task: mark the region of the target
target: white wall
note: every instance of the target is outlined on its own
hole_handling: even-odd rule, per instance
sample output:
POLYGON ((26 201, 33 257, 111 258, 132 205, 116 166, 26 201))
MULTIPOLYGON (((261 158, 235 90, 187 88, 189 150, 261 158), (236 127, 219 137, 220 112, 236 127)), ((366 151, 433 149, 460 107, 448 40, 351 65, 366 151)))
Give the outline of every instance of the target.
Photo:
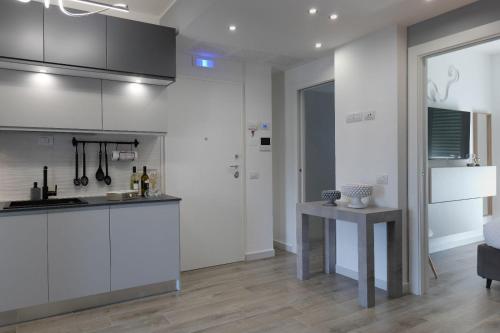
POLYGON ((285 214, 285 148, 285 77, 284 72, 280 71, 272 74, 272 111, 274 151, 273 152, 273 199, 274 235, 275 247, 286 250, 285 242, 283 237, 286 233, 285 214))
MULTIPOLYGON (((403 105, 405 98, 400 89, 406 85, 404 54, 401 50, 406 49, 405 34, 395 26, 369 35, 337 50, 335 56, 336 98, 336 133, 337 187, 350 183, 361 183, 375 184, 378 175, 389 175, 389 184, 384 186, 376 185, 373 200, 376 206, 405 208, 406 200, 403 189, 406 185, 406 170, 404 166, 406 157, 403 147, 406 143, 405 131, 406 109, 403 105), (349 113, 376 111, 376 121, 346 124, 346 118, 349 113)), ((337 262, 342 268, 353 272, 357 272, 357 236, 355 224, 340 222, 338 226, 338 253, 337 262)), ((375 230, 375 261, 376 279, 382 287, 386 278, 386 225, 376 225, 375 230)))
MULTIPOLYGON (((259 129, 252 138, 250 131, 245 130, 246 162, 246 253, 247 259, 255 259, 274 255, 273 240, 273 152, 261 152, 259 146, 261 137, 272 137, 272 129, 266 130, 259 129), (251 179, 252 174, 257 175, 259 179, 251 179)), ((272 90, 271 67, 267 65, 259 65, 246 63, 244 74, 244 98, 246 123, 272 123, 272 90)))
MULTIPOLYGON (((279 234, 275 235, 275 240, 282 243, 292 251, 296 251, 296 204, 299 200, 298 151, 298 91, 324 82, 335 80, 336 144, 336 183, 338 188, 347 183, 354 182, 363 182, 374 184, 378 175, 389 175, 389 185, 375 187, 374 204, 382 206, 406 208, 406 36, 402 29, 391 27, 359 39, 336 50, 335 56, 331 55, 287 71, 285 75, 285 101, 286 105, 285 124, 285 203, 286 207, 284 220, 278 222, 279 234), (346 117, 350 112, 376 111, 377 117, 376 121, 353 124, 346 124, 346 117)), ((340 221, 337 233, 337 270, 342 274, 357 278, 357 234, 355 225, 340 221)), ((376 281, 378 286, 386 287, 386 242, 385 225, 376 227, 375 238, 376 281)), ((403 258, 406 258, 407 249, 405 244, 403 258)), ((406 267, 404 277, 407 281, 406 267)), ((408 267, 405 259, 404 266, 408 267)))
POLYGON ((285 139, 284 146, 280 147, 275 147, 275 149, 284 149, 285 153, 284 167, 285 181, 283 194, 285 201, 285 210, 281 220, 275 221, 279 233, 275 235, 275 241, 283 247, 292 252, 296 252, 296 205, 299 200, 299 160, 298 162, 299 145, 298 128, 299 130, 298 116, 299 112, 298 107, 298 96, 300 90, 322 83, 334 80, 334 54, 289 70, 285 72, 285 116, 284 120, 285 132, 285 139))
MULTIPOLYGON (((498 116, 495 110, 495 96, 500 95, 496 93, 494 69, 495 58, 477 46, 443 54, 429 58, 427 62, 428 79, 434 81, 438 88, 440 93, 444 98, 447 83, 449 82, 448 70, 450 66, 454 66, 460 73, 460 80, 450 87, 448 99, 444 101, 433 102, 429 101, 429 106, 433 107, 466 111, 492 113, 492 120, 494 129, 493 133, 496 138, 495 126, 498 130, 498 116)), ((432 235, 429 240, 429 249, 431 253, 483 240, 482 231, 482 225, 491 219, 484 217, 483 200, 479 199, 460 201, 462 202, 430 204, 428 210, 428 221, 432 235)), ((454 166, 464 166, 471 160, 447 161, 435 161, 429 160, 429 167, 454 166)), ((494 166, 499 158, 500 149, 493 138, 494 158, 494 166)), ((486 163, 486 156, 480 156, 482 163, 486 163)), ((498 207, 498 198, 493 201, 498 207)), ((483 121, 484 126, 484 117, 480 117, 483 121)))

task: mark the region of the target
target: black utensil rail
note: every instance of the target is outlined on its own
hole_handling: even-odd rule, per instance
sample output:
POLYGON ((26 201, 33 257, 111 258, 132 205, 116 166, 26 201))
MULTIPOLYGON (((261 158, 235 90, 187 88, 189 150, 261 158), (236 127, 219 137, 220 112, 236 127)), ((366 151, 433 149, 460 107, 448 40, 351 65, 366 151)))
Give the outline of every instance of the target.
POLYGON ((79 144, 84 144, 82 143, 89 144, 101 144, 101 145, 105 144, 124 145, 132 145, 137 148, 140 142, 136 139, 133 141, 128 142, 124 141, 102 141, 82 140, 78 140, 74 137, 72 141, 73 146, 77 146, 79 144))

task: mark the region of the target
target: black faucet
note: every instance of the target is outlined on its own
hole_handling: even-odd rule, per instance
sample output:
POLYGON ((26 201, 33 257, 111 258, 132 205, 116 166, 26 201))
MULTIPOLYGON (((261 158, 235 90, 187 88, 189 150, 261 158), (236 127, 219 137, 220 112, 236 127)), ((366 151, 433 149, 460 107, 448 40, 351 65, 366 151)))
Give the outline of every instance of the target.
POLYGON ((48 167, 46 166, 44 166, 43 173, 43 179, 42 196, 42 200, 49 200, 47 199, 51 196, 57 196, 57 185, 55 185, 55 190, 50 192, 47 183, 47 179, 48 167))

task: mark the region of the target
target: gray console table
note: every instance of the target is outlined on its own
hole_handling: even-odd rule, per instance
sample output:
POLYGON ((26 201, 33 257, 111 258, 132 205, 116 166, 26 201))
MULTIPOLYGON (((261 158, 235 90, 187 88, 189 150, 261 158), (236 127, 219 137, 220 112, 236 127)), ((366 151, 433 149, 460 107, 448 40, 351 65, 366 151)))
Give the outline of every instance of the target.
POLYGON ((403 292, 402 273, 402 210, 398 209, 378 208, 353 209, 342 206, 325 206, 323 202, 297 203, 297 275, 299 280, 306 280, 310 278, 309 267, 309 216, 322 217, 325 221, 325 252, 324 269, 326 274, 335 274, 336 264, 336 219, 356 223, 358 228, 358 270, 359 274, 358 285, 358 297, 360 305, 366 308, 375 306, 374 244, 374 225, 378 223, 387 223, 387 263, 388 293, 391 298, 401 297, 403 292))

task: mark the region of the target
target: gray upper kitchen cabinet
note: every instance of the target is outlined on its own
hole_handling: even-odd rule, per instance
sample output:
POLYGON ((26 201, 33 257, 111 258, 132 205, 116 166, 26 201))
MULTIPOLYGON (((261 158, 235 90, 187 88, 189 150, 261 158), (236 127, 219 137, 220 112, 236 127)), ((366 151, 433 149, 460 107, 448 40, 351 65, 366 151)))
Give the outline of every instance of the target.
POLYGON ((0 57, 15 58, 36 61, 43 61, 43 5, 39 3, 33 2, 28 4, 17 1, 0 1, 0 57))
POLYGON ((45 15, 44 22, 44 61, 49 63, 62 64, 72 66, 87 67, 101 69, 106 69, 106 16, 102 15, 94 15, 76 18, 68 16, 60 12, 58 6, 53 6, 44 11, 45 15))
POLYGON ((149 24, 112 17, 107 17, 107 68, 114 71, 175 78, 176 74, 176 34, 175 29, 167 27, 149 24))
POLYGON ((110 206, 111 265, 111 287, 112 291, 171 281, 179 279, 180 264, 179 253, 179 202, 172 203, 150 204, 138 206, 110 206))
POLYGON ((0 312, 18 309, 47 303, 48 299, 47 254, 47 212, 37 214, 6 214, 0 216, 0 312))
POLYGON ((112 81, 103 81, 102 93, 103 113, 103 130, 125 131, 148 132, 158 132, 163 133, 167 131, 167 126, 168 88, 161 86, 127 83, 112 81))
POLYGON ((109 230, 109 207, 101 208, 73 209, 58 211, 48 211, 48 256, 49 278, 49 301, 54 302, 110 292, 110 253, 109 230))
POLYGON ((0 69, 0 97, 1 103, 0 126, 7 127, 36 128, 69 129, 102 130, 101 92, 101 81, 96 79, 82 78, 18 71, 0 69))

